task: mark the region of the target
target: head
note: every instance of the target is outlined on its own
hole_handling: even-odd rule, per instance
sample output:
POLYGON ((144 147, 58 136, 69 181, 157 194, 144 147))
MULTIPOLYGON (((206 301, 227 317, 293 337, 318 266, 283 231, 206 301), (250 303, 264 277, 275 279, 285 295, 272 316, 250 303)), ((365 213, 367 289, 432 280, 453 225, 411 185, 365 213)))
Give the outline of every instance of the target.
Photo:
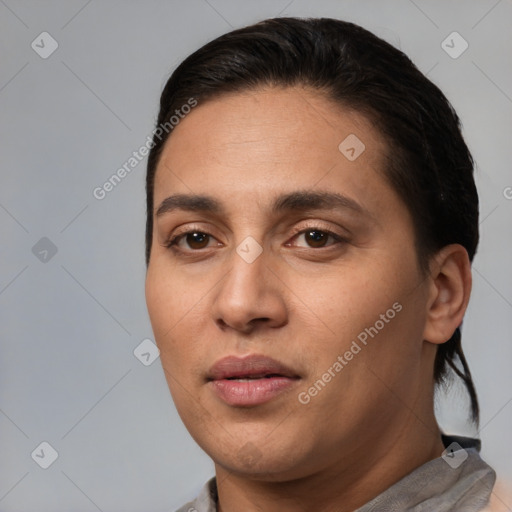
POLYGON ((477 398, 461 345, 460 326, 471 288, 470 264, 478 244, 478 198, 473 177, 473 161, 461 134, 459 119, 443 93, 418 70, 406 55, 361 27, 339 20, 275 18, 226 34, 205 45, 182 62, 165 85, 147 170, 146 293, 149 313, 169 386, 180 414, 193 437, 215 460, 237 469, 229 454, 250 444, 261 461, 260 472, 295 474, 302 460, 321 466, 334 442, 356 451, 364 440, 368 422, 408 421, 420 395, 426 408, 432 406, 427 397, 453 372, 463 379, 470 395, 473 420, 478 421, 477 398), (258 353, 287 365, 294 375, 294 383, 274 400, 252 407, 228 404, 210 391, 212 365, 224 356, 258 353), (264 443, 272 454, 269 460, 261 455, 264 443))

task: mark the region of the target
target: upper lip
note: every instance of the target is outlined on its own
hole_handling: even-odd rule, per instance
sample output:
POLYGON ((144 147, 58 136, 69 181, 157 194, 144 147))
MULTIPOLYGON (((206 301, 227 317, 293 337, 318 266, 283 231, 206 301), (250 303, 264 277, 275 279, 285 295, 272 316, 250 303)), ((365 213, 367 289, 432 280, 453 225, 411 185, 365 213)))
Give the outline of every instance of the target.
POLYGON ((293 378, 299 377, 295 372, 283 364, 269 357, 261 355, 251 355, 246 357, 228 356, 217 361, 210 369, 207 375, 207 380, 218 380, 230 378, 264 377, 270 375, 275 375, 293 378))

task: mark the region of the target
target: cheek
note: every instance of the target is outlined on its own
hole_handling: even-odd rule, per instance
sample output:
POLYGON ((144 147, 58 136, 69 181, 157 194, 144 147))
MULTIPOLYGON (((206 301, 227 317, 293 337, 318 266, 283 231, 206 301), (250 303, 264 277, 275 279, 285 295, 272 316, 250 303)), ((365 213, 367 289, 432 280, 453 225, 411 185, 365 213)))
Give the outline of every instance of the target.
POLYGON ((180 288, 175 286, 170 278, 170 273, 160 271, 157 264, 152 263, 149 268, 146 280, 146 301, 149 315, 156 343, 161 353, 161 359, 165 369, 174 370, 175 367, 180 367, 176 363, 182 352, 176 350, 176 330, 179 325, 179 320, 183 318, 186 313, 184 301, 179 298, 185 299, 180 288))
POLYGON ((204 283, 200 283, 181 272, 168 266, 160 265, 156 261, 150 264, 146 280, 146 299, 148 311, 156 343, 160 351, 162 366, 166 372, 187 381, 195 375, 194 368, 200 360, 201 352, 200 343, 208 316, 207 309, 208 291, 211 287, 204 283))
POLYGON ((305 297, 311 310, 316 313, 317 323, 325 326, 325 331, 342 343, 354 338, 366 327, 373 325, 381 313, 385 313, 397 298, 398 290, 390 288, 388 283, 383 282, 378 271, 372 273, 367 265, 363 269, 353 264, 353 266, 341 268, 316 283, 306 282, 302 288, 296 289, 296 296, 305 297))
POLYGON ((147 273, 145 289, 147 307, 154 334, 158 342, 172 327, 172 320, 170 312, 175 310, 173 294, 169 293, 169 289, 165 280, 157 269, 155 263, 151 263, 147 273))
MULTIPOLYGON (((406 368, 415 364, 414 357, 418 360, 421 354, 421 335, 425 319, 424 314, 422 287, 417 284, 420 280, 413 257, 402 256, 398 253, 389 257, 375 258, 373 262, 367 262, 363 265, 356 264, 340 269, 327 278, 323 278, 315 289, 310 284, 306 297, 311 297, 308 304, 313 312, 318 312, 317 323, 323 327, 329 341, 325 343, 318 342, 313 345, 317 372, 329 368, 339 355, 343 355, 352 348, 354 355, 348 354, 350 367, 366 364, 390 375, 392 380, 406 368)), ((305 290, 297 290, 297 295, 305 294, 305 290)))
POLYGON ((181 416, 184 412, 195 417, 195 422, 201 418, 187 403, 187 394, 184 390, 191 388, 191 380, 193 373, 191 369, 194 363, 193 343, 189 343, 193 337, 192 333, 182 332, 187 319, 187 312, 190 308, 186 302, 188 297, 176 283, 176 279, 170 279, 171 272, 161 272, 156 262, 151 262, 147 273, 145 290, 147 307, 156 343, 160 351, 160 361, 172 397, 181 416))
POLYGON ((201 299, 205 292, 204 287, 197 286, 183 273, 168 265, 156 261, 150 264, 146 280, 146 301, 155 337, 163 339, 167 335, 171 335, 181 323, 188 321, 188 317, 193 310, 200 307, 201 299))

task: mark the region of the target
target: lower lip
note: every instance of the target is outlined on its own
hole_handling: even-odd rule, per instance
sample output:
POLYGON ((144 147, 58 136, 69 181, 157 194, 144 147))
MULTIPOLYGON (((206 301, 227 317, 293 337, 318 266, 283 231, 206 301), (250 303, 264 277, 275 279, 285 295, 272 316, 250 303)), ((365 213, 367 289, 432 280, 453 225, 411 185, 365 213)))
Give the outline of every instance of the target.
POLYGON ((298 380, 286 377, 271 377, 258 379, 242 382, 226 379, 210 381, 210 384, 215 392, 223 401, 232 406, 252 406, 262 404, 271 400, 294 385, 298 380))

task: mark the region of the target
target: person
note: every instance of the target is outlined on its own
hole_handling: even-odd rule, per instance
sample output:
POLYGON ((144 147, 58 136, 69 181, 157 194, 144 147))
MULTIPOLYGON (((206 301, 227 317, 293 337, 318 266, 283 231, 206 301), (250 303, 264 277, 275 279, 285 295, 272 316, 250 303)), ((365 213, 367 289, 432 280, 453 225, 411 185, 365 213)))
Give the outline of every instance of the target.
POLYGON ((168 385, 180 417, 196 443, 214 460, 215 474, 196 499, 179 509, 187 512, 236 511, 478 511, 487 505, 497 475, 479 455, 480 440, 443 433, 434 415, 434 391, 457 375, 468 389, 472 421, 478 425, 478 399, 461 344, 461 325, 471 292, 471 263, 478 245, 478 198, 473 176, 473 159, 461 134, 459 118, 441 90, 423 75, 405 54, 358 25, 334 19, 273 18, 224 34, 188 56, 173 73, 163 90, 147 168, 146 283, 147 307, 168 385))

